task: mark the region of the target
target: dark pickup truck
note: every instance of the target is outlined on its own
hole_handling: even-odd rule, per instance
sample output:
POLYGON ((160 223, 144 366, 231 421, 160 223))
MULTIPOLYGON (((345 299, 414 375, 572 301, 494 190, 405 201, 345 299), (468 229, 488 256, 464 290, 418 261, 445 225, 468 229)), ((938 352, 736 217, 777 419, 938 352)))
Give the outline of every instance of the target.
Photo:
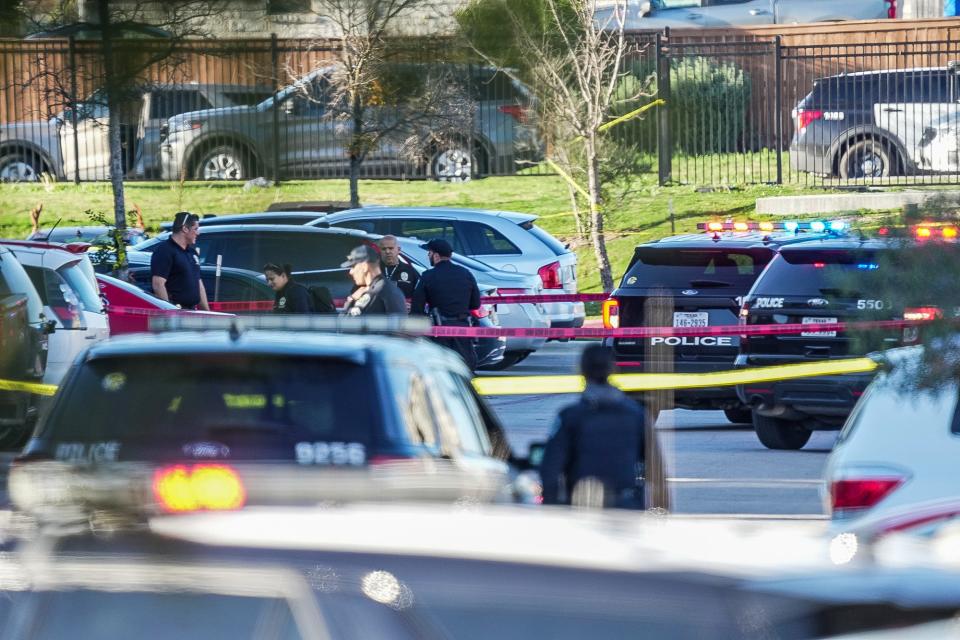
POLYGON ((49 331, 42 315, 42 302, 24 269, 9 250, 0 246, 0 448, 16 446, 25 440, 36 420, 38 397, 28 392, 10 389, 10 382, 41 382, 45 370, 47 351, 47 335, 49 331))

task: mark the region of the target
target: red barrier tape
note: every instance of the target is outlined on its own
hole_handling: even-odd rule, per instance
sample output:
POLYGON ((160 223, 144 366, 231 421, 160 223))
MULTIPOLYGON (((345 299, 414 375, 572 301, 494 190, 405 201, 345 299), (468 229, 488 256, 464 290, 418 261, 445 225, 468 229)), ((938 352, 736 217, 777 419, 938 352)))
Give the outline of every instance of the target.
POLYGON ((270 300, 262 301, 228 302, 209 302, 210 311, 227 312, 258 311, 269 312, 273 310, 274 305, 274 301, 270 300))

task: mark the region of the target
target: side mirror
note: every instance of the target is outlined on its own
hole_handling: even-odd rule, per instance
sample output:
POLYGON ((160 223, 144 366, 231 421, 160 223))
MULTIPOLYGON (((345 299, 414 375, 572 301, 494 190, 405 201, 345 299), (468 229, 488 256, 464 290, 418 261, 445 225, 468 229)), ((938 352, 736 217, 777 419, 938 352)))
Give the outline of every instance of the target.
POLYGON ((50 320, 43 323, 41 328, 43 335, 49 335, 55 332, 57 324, 55 320, 50 320))

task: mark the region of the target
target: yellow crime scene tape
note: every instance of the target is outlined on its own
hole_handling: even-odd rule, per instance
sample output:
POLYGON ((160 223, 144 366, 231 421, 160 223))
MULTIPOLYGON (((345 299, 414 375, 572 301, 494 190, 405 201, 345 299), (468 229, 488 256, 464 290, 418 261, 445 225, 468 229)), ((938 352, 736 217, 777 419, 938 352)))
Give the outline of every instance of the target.
MULTIPOLYGON (((681 373, 653 373, 617 374, 610 377, 612 384, 624 391, 646 391, 674 389, 704 388, 774 381, 797 378, 872 372, 880 365, 868 357, 841 360, 730 370, 699 374, 681 373)), ((554 376, 495 376, 473 378, 473 384, 478 393, 485 395, 535 395, 579 393, 584 390, 585 384, 582 375, 558 375, 554 376)), ((56 385, 7 380, 0 379, 0 391, 26 392, 46 396, 53 396, 57 389, 56 385)))
MULTIPOLYGON (((869 357, 841 360, 730 370, 699 374, 679 373, 653 373, 619 374, 611 376, 610 380, 613 385, 626 392, 674 389, 705 388, 774 381, 797 378, 872 372, 880 365, 869 357)), ((576 393, 583 392, 585 385, 583 377, 576 375, 560 375, 556 376, 512 376, 478 377, 473 379, 474 388, 482 395, 530 395, 576 393)))
POLYGON ((54 395, 57 389, 57 385, 8 380, 0 379, 0 391, 8 391, 32 393, 39 395, 50 396, 54 395))

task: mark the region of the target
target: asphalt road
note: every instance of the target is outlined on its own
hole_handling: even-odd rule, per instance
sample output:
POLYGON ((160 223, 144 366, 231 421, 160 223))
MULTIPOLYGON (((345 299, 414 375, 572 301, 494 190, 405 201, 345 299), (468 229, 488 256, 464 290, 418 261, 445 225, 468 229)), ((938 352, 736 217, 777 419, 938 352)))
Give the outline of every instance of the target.
MULTIPOLYGON (((820 493, 822 468, 836 437, 837 432, 816 432, 805 447, 798 451, 771 451, 761 445, 749 425, 731 425, 720 411, 673 410, 662 413, 657 424, 657 433, 666 458, 673 511, 687 513, 738 514, 767 514, 809 516, 823 516, 820 493)), ((576 398, 572 395, 495 397, 490 399, 518 452, 525 452, 530 442, 546 441, 558 409, 576 398)), ((501 375, 555 375, 575 372, 579 352, 586 343, 552 343, 501 375)))

